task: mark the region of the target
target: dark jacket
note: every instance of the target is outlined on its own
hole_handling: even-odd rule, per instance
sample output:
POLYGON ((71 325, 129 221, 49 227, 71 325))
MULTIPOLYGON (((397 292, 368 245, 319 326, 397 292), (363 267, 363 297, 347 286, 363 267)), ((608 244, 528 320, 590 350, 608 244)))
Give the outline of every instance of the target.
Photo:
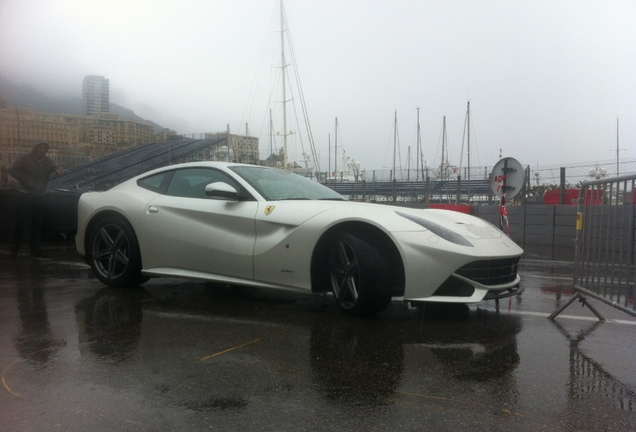
POLYGON ((16 179, 20 184, 20 189, 25 192, 42 194, 46 192, 51 173, 58 169, 57 164, 50 158, 46 156, 39 160, 36 160, 32 152, 25 154, 18 157, 8 171, 10 175, 16 179))

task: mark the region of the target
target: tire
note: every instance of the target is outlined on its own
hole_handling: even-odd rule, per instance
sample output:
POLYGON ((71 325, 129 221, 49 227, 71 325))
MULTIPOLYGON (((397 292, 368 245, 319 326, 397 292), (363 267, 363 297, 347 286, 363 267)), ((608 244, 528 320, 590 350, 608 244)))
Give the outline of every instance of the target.
POLYGON ((337 235, 329 254, 328 269, 331 290, 338 305, 348 313, 365 315, 374 314, 385 309, 391 301, 391 285, 388 262, 381 250, 368 238, 347 233, 337 235))
POLYGON ((147 277, 141 275, 141 256, 136 236, 131 226, 121 218, 115 217, 107 217, 98 222, 93 229, 89 238, 88 250, 88 261, 96 277, 105 284, 112 287, 135 286, 146 281, 147 277))

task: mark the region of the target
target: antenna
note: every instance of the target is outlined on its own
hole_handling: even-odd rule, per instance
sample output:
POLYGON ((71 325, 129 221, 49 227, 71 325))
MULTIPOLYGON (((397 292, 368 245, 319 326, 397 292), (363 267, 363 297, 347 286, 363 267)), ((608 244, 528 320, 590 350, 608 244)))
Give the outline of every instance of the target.
POLYGON ((621 150, 619 144, 619 119, 617 116, 616 131, 616 176, 619 176, 619 172, 620 150, 621 150))

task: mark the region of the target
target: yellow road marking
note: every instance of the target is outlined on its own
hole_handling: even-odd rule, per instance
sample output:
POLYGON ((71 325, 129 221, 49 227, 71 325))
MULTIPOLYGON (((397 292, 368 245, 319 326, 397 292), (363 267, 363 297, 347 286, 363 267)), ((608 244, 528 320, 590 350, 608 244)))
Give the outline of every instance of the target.
MULTIPOLYGON (((200 359, 200 361, 204 361, 217 356, 230 352, 249 345, 256 343, 268 338, 269 337, 273 335, 267 335, 269 336, 264 336, 234 347, 206 356, 200 359)), ((287 330, 284 327, 283 329, 275 333, 279 333, 287 330)))
MULTIPOLYGON (((6 374, 16 363, 25 361, 23 359, 17 359, 10 364, 3 370, 2 377, 2 383, 5 389, 10 393, 17 397, 22 397, 20 394, 12 390, 8 384, 6 380, 6 374)), ((50 350, 56 348, 58 348, 65 345, 65 343, 60 345, 56 345, 36 351, 30 354, 31 355, 42 352, 50 350)))
MULTIPOLYGON (((395 393, 415 397, 419 397, 429 399, 439 400, 449 402, 456 404, 465 404, 467 403, 441 396, 437 396, 413 392, 396 390, 395 393)), ((526 417, 522 414, 514 412, 507 408, 501 408, 501 412, 512 415, 520 417, 526 417)), ((468 402, 476 407, 485 407, 485 405, 470 402, 468 402)))
POLYGON ((263 338, 256 339, 246 343, 227 349, 223 351, 218 352, 202 358, 201 361, 204 361, 211 358, 224 354, 243 347, 252 344, 256 343, 266 338, 267 337, 261 337, 263 338))
POLYGON ((7 391, 15 396, 20 398, 22 396, 21 395, 13 391, 7 383, 6 378, 6 374, 9 369, 15 364, 22 361, 22 359, 18 359, 13 362, 7 366, 4 370, 2 374, 2 381, 3 385, 7 391))

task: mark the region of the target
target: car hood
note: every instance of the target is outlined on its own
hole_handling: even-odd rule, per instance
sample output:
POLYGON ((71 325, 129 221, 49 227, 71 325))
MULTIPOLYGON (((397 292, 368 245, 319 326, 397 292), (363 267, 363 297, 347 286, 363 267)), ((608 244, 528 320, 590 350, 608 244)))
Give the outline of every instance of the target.
POLYGON ((314 218, 320 218, 326 225, 350 221, 357 221, 369 223, 389 232, 429 231, 438 227, 442 227, 469 239, 491 239, 501 237, 505 235, 502 231, 490 223, 474 216, 450 210, 438 209, 415 209, 381 204, 344 201, 298 201, 291 200, 285 201, 267 202, 264 208, 265 219, 274 222, 294 226, 298 226, 314 218))

